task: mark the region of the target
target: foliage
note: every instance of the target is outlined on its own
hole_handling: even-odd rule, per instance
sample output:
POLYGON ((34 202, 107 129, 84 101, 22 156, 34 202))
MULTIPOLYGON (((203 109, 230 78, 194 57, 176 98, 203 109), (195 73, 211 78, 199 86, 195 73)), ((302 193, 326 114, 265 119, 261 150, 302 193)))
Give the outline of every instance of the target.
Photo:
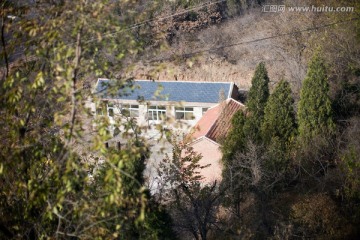
POLYGON ((248 154, 256 154, 251 156, 257 159, 263 158, 258 156, 258 148, 254 148, 252 147, 257 146, 255 142, 260 142, 261 136, 261 126, 264 115, 264 110, 269 94, 268 84, 269 80, 264 63, 260 63, 256 68, 249 94, 246 114, 241 111, 235 114, 232 120, 232 128, 224 142, 222 148, 223 157, 222 161, 224 165, 223 172, 223 180, 222 184, 228 191, 228 196, 227 200, 233 207, 237 215, 240 213, 240 208, 241 194, 244 193, 245 189, 254 188, 253 184, 245 179, 253 179, 253 172, 263 172, 259 170, 259 166, 264 164, 253 159, 252 164, 241 161, 247 159, 248 154))
POLYGON ((344 164, 343 169, 346 175, 346 181, 345 190, 347 197, 355 199, 360 200, 360 168, 359 155, 358 150, 356 150, 355 146, 348 146, 347 150, 344 154, 342 158, 343 164, 344 164))
POLYGON ((243 8, 241 0, 230 0, 229 2, 228 0, 226 4, 227 8, 227 12, 229 16, 234 16, 238 15, 242 12, 243 8))
POLYGON ((174 4, 176 7, 177 8, 181 7, 185 9, 191 7, 196 6, 194 5, 198 5, 206 1, 200 0, 178 0, 180 1, 175 1, 174 4))
POLYGON ((222 145, 223 160, 222 161, 226 167, 229 163, 231 166, 231 161, 236 153, 244 149, 245 145, 246 138, 243 131, 243 127, 245 123, 246 118, 244 113, 243 111, 239 111, 234 114, 234 115, 231 121, 232 121, 231 129, 228 134, 222 145))
MULTIPOLYGON (((305 120, 300 117, 300 111, 307 110, 305 118, 312 117, 315 123, 306 125, 312 127, 312 133, 306 137, 302 136, 300 140, 309 144, 298 144, 298 148, 294 148, 294 140, 297 132, 293 99, 290 84, 283 80, 279 82, 274 91, 267 100, 268 92, 265 67, 255 73, 248 101, 246 115, 240 111, 233 117, 233 127, 223 143, 222 147, 224 168, 222 186, 226 187, 226 192, 223 205, 233 213, 229 221, 242 221, 242 230, 253 229, 253 236, 260 238, 271 235, 272 230, 275 237, 282 235, 290 236, 294 234, 304 237, 331 238, 340 239, 342 235, 350 237, 357 234, 354 227, 358 222, 358 197, 358 172, 354 148, 350 148, 344 152, 341 164, 346 179, 341 188, 348 197, 344 202, 341 210, 332 199, 326 197, 326 193, 318 191, 319 198, 324 199, 329 209, 319 207, 314 198, 301 203, 296 202, 283 208, 280 213, 276 212, 276 217, 280 216, 283 220, 278 222, 273 219, 273 210, 279 206, 268 202, 282 200, 282 194, 287 198, 286 193, 291 189, 293 184, 300 188, 309 189, 309 183, 313 184, 315 178, 319 183, 315 185, 321 187, 327 183, 332 168, 337 157, 339 144, 334 134, 334 125, 331 114, 331 102, 328 96, 328 89, 325 66, 322 60, 315 56, 310 65, 307 77, 305 80, 299 105, 298 119, 305 120), (350 209, 356 212, 356 217, 349 218, 350 209), (317 214, 316 209, 321 209, 321 213, 317 214), (256 83, 254 79, 264 80, 256 83), (323 215, 328 219, 320 220, 323 215), (339 222, 334 219, 344 219, 339 222), (345 218, 352 219, 345 222, 345 218), (344 215, 342 211, 349 212, 344 215), (326 120, 316 121, 322 118, 326 120)), ((356 130, 348 130, 353 133, 344 142, 357 146, 357 135, 356 130)), ((327 191, 332 191, 330 186, 327 191)))
POLYGON ((262 138, 268 147, 268 155, 269 159, 268 164, 269 169, 284 171, 288 162, 291 149, 290 149, 296 130, 295 115, 294 106, 293 108, 294 101, 292 95, 290 86, 288 82, 283 80, 279 82, 274 91, 270 96, 264 111, 264 121, 262 125, 262 138))
POLYGON ((191 146, 187 144, 187 142, 178 143, 176 137, 172 136, 171 142, 173 147, 172 154, 171 158, 167 155, 162 166, 162 172, 164 176, 168 178, 168 183, 172 186, 177 187, 178 184, 183 184, 187 186, 197 186, 203 178, 200 173, 200 170, 208 166, 201 166, 199 163, 202 157, 202 156, 194 151, 191 146))
POLYGON ((334 131, 335 126, 332 117, 331 101, 329 97, 329 87, 327 77, 325 63, 317 52, 313 57, 309 65, 306 77, 304 80, 300 95, 300 99, 298 107, 298 113, 297 113, 299 128, 299 134, 301 141, 306 141, 319 134, 328 133, 334 131))
POLYGON ((359 126, 360 122, 359 116, 350 120, 349 128, 345 132, 345 138, 342 140, 346 142, 346 147, 342 151, 340 157, 340 162, 339 166, 343 176, 343 191, 345 200, 344 209, 350 213, 351 212, 350 220, 358 224, 360 221, 360 204, 359 206, 360 198, 360 163, 359 159, 360 153, 360 144, 359 133, 360 129, 359 126))
POLYGON ((164 188, 163 198, 167 203, 169 211, 174 221, 174 229, 182 235, 190 234, 196 239, 200 239, 204 240, 208 237, 210 230, 214 228, 217 220, 216 214, 219 206, 222 193, 218 191, 216 180, 213 184, 206 184, 202 182, 203 178, 200 174, 200 170, 206 167, 199 164, 202 156, 195 152, 190 145, 183 143, 178 143, 175 138, 172 140, 173 148, 172 159, 168 155, 161 165, 161 172, 160 176, 163 178, 164 188))
POLYGON ((296 128, 295 121, 294 100, 292 96, 291 89, 289 83, 283 80, 279 82, 274 91, 270 96, 268 101, 265 107, 264 114, 264 121, 262 127, 262 132, 264 140, 268 145, 273 137, 277 137, 285 142, 290 141, 294 134, 296 128))
MULTIPOLYGON (((147 155, 146 148, 136 142, 132 142, 119 152, 105 148, 104 143, 111 137, 108 132, 109 122, 105 117, 98 121, 94 132, 88 121, 88 111, 83 108, 90 93, 84 86, 87 80, 100 76, 112 77, 115 70, 125 70, 128 65, 127 60, 137 54, 141 45, 127 28, 132 21, 141 19, 147 12, 139 14, 132 11, 133 2, 103 1, 69 1, 23 1, 18 4, 14 1, 5 1, 2 7, 2 57, 5 63, 0 88, 0 124, 2 128, 0 157, 1 161, 0 188, 0 238, 21 238, 25 239, 52 238, 66 239, 70 237, 88 239, 132 238, 139 235, 138 230, 145 226, 148 198, 142 183, 143 162, 147 155), (113 15, 114 10, 119 6, 122 10, 121 15, 113 15), (14 22, 4 18, 8 15, 15 15, 14 22), (101 171, 94 167, 101 164, 101 171), (90 154, 97 157, 87 159, 90 154)), ((157 229, 145 229, 142 234, 151 233, 156 235, 157 229)), ((127 81, 119 80, 119 86, 128 85, 127 81)), ((123 131, 131 132, 131 127, 125 127, 123 131)))
POLYGON ((139 239, 172 239, 176 240, 177 236, 172 227, 174 224, 172 219, 170 215, 165 206, 162 206, 158 203, 152 199, 148 203, 148 210, 145 216, 145 223, 140 226, 143 227, 138 230, 139 234, 139 239))
POLYGON ((238 168, 236 168, 234 163, 236 154, 245 150, 246 142, 247 139, 244 133, 243 129, 246 119, 245 115, 243 111, 239 111, 233 115, 231 129, 228 134, 223 143, 221 149, 223 155, 222 158, 223 167, 222 174, 222 183, 223 187, 228 189, 230 196, 226 199, 229 203, 237 208, 240 198, 241 189, 234 186, 233 183, 237 183, 240 181, 237 174, 238 168))
POLYGON ((258 64, 255 71, 254 75, 252 79, 252 84, 248 96, 247 102, 246 102, 248 113, 248 119, 245 124, 244 129, 245 134, 251 139, 258 142, 261 138, 261 127, 263 120, 264 116, 264 112, 265 106, 269 96, 269 89, 268 85, 269 83, 269 79, 266 68, 264 62, 258 64))
POLYGON ((295 234, 299 235, 305 238, 309 237, 319 239, 343 239, 351 236, 348 235, 352 229, 348 224, 348 222, 340 213, 338 208, 333 200, 328 196, 324 194, 318 193, 320 194, 312 194, 305 196, 299 201, 294 204, 291 209, 291 215, 296 225, 295 234))

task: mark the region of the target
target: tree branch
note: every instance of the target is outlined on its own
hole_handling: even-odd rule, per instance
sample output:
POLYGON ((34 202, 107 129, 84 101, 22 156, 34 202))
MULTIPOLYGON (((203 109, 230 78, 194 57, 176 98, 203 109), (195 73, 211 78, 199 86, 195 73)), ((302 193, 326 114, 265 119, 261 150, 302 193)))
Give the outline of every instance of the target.
POLYGON ((68 139, 68 143, 69 143, 71 139, 73 134, 76 117, 77 110, 76 107, 77 102, 76 100, 76 96, 77 88, 76 90, 77 77, 79 69, 81 54, 81 35, 82 29, 81 27, 77 34, 77 39, 76 44, 75 55, 74 64, 75 64, 73 73, 72 82, 72 89, 71 102, 72 106, 71 115, 71 122, 69 134, 68 139))
POLYGON ((5 14, 4 7, 5 1, 3 5, 2 18, 1 35, 1 41, 4 54, 4 58, 6 66, 6 71, 5 78, 7 78, 9 74, 9 66, 8 57, 6 49, 5 35, 4 37, 5 31, 5 14))

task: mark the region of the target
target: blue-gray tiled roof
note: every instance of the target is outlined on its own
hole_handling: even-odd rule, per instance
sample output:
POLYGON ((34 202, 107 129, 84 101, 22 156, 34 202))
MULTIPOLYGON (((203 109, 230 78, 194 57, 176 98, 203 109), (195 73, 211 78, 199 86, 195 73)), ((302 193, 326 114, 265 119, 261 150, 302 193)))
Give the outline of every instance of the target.
MULTIPOLYGON (((112 94, 108 91, 110 85, 117 83, 115 82, 104 79, 99 79, 96 87, 96 91, 102 98, 113 99, 135 100, 142 99, 146 101, 154 100, 157 101, 171 101, 178 102, 182 101, 189 102, 194 102, 215 103, 219 102, 219 94, 223 89, 225 99, 228 97, 231 90, 232 83, 196 82, 166 81, 153 81, 139 80, 133 81, 133 87, 126 87, 116 92, 110 90, 112 94), (157 97, 154 96, 158 92, 157 97)), ((118 86, 115 88, 119 89, 122 87, 118 86)))

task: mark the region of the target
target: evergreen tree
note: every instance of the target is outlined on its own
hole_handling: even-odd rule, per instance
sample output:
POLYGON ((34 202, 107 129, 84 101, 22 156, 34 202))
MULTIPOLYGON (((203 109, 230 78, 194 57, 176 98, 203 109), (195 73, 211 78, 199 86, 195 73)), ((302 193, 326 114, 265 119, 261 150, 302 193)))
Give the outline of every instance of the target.
POLYGON ((317 135, 330 132, 335 128, 332 118, 332 114, 331 101, 328 95, 329 91, 329 85, 327 79, 325 63, 319 54, 315 54, 309 65, 307 74, 302 87, 301 91, 297 117, 298 117, 299 131, 299 135, 302 141, 306 141, 317 135))
POLYGON ((243 187, 241 183, 240 174, 243 170, 236 162, 236 154, 241 153, 245 153, 249 141, 260 141, 261 137, 261 126, 264 114, 264 110, 269 94, 269 90, 268 86, 269 80, 264 63, 260 63, 256 68, 249 94, 247 105, 247 113, 240 111, 233 116, 232 123, 232 128, 225 140, 222 147, 223 158, 222 159, 224 167, 223 170, 223 179, 222 186, 228 189, 229 203, 233 206, 236 213, 239 214, 240 210, 241 193, 243 187))
POLYGON ((268 144, 272 141, 273 138, 277 137, 284 143, 288 142, 293 135, 295 131, 295 114, 293 105, 294 101, 289 83, 286 81, 282 80, 277 86, 274 91, 270 96, 265 108, 264 113, 264 121, 262 125, 262 136, 265 143, 268 144))
POLYGON ((241 195, 241 186, 239 185, 240 181, 238 172, 239 168, 235 166, 234 162, 236 158, 235 157, 237 153, 245 151, 246 141, 247 140, 244 133, 244 126, 246 119, 246 117, 243 111, 239 111, 235 113, 232 119, 232 127, 230 131, 224 141, 221 148, 223 156, 222 159, 223 166, 222 175, 223 178, 222 183, 222 188, 228 189, 228 193, 225 201, 232 206, 237 214, 240 214, 240 204, 239 206, 241 195))
POLYGON ((264 113, 264 109, 269 96, 269 86, 268 88, 269 79, 265 65, 262 61, 257 67, 254 75, 252 81, 252 85, 249 92, 249 96, 247 102, 247 107, 249 115, 244 127, 244 131, 247 137, 255 141, 259 141, 261 136, 260 135, 261 126, 263 121, 264 113))
POLYGON ((277 175, 282 173, 286 168, 289 158, 291 140, 295 133, 296 128, 294 106, 293 108, 294 101, 289 83, 286 81, 282 80, 277 86, 274 91, 270 96, 264 111, 264 121, 262 125, 262 138, 267 147, 267 152, 268 160, 265 167, 272 172, 274 177, 278 177, 277 175))
POLYGON ((246 140, 243 129, 245 122, 246 119, 245 115, 243 111, 237 111, 239 112, 235 113, 232 119, 232 127, 230 131, 224 141, 222 145, 223 163, 226 168, 226 165, 231 164, 232 159, 233 159, 236 152, 241 151, 245 148, 246 140))

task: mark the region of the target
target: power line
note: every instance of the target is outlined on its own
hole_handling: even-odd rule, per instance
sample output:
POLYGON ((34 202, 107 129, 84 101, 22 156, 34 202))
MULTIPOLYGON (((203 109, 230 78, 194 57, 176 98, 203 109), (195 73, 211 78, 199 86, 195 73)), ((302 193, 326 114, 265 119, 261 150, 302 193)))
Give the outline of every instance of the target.
MULTIPOLYGON (((195 10, 199 10, 203 8, 223 2, 225 2, 228 0, 217 0, 219 1, 212 2, 212 1, 201 4, 198 5, 185 10, 180 12, 162 17, 153 18, 137 23, 131 25, 123 29, 102 35, 102 38, 106 38, 114 36, 116 34, 131 30, 145 25, 146 24, 153 22, 160 22, 170 18, 184 14, 195 10)), ((90 43, 98 40, 94 37, 90 39, 82 42, 85 44, 90 43)), ((66 43, 65 46, 70 46, 76 43, 72 42, 70 43, 66 43)), ((18 53, 11 56, 14 57, 19 55, 21 55, 24 53, 18 53)))
POLYGON ((205 49, 183 54, 177 55, 174 54, 173 56, 165 58, 155 59, 148 61, 148 63, 165 61, 166 60, 173 60, 176 58, 174 57, 183 58, 189 58, 197 54, 214 51, 217 50, 236 46, 241 45, 249 44, 253 43, 267 40, 286 36, 305 32, 310 31, 318 30, 318 29, 330 27, 339 24, 349 22, 356 20, 359 20, 360 18, 353 18, 347 20, 335 22, 336 23, 331 23, 305 29, 282 34, 274 35, 262 38, 255 39, 247 41, 239 42, 231 44, 223 45, 217 47, 205 49))

